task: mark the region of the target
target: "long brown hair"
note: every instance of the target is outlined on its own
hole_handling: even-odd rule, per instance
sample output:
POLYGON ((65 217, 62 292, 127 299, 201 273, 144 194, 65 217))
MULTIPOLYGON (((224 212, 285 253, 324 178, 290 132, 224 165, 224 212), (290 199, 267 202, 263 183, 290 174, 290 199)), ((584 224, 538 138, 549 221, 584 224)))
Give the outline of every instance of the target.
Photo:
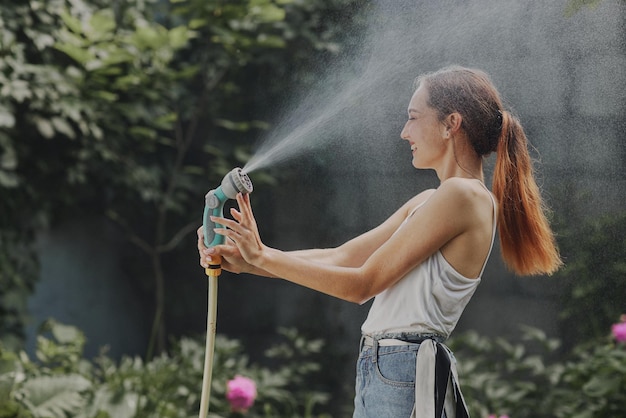
POLYGON ((520 275, 553 274, 562 264, 554 236, 546 216, 547 211, 534 176, 533 164, 528 149, 528 140, 518 118, 504 110, 500 96, 487 74, 479 70, 453 66, 418 77, 417 83, 425 85, 429 94, 429 106, 438 111, 440 120, 457 111, 462 117, 461 127, 465 132, 475 152, 481 157, 497 151, 493 180, 493 192, 499 204, 498 219, 501 250, 504 261, 513 272, 520 275))

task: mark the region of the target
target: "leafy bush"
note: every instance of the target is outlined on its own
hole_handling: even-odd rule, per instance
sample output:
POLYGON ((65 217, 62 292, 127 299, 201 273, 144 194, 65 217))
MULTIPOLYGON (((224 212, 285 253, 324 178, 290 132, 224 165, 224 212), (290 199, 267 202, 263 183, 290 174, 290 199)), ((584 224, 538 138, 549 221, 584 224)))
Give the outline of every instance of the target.
POLYGON ((586 222, 578 223, 569 230, 561 241, 561 248, 566 261, 566 268, 559 274, 567 279, 566 288, 562 295, 562 316, 564 323, 563 328, 568 330, 570 339, 577 342, 590 338, 600 338, 614 319, 626 310, 626 303, 623 297, 626 292, 626 238, 626 212, 592 219, 586 222))
MULTIPOLYGON (((92 362, 81 357, 85 339, 81 331, 74 327, 48 320, 43 326, 36 353, 37 361, 33 361, 25 354, 0 349, 0 418, 74 417, 79 418, 166 418, 194 417, 198 414, 201 390, 204 356, 204 342, 196 339, 183 338, 174 345, 170 354, 164 353, 148 362, 136 357, 123 357, 118 363, 103 353, 92 362)), ((283 340, 265 353, 277 367, 270 368, 251 364, 238 341, 218 336, 216 342, 209 416, 214 418, 240 416, 231 411, 225 396, 227 381, 239 374, 254 379, 258 392, 256 402, 246 415, 250 417, 323 417, 317 410, 329 400, 329 394, 309 388, 306 381, 320 368, 314 358, 324 346, 320 340, 308 340, 292 329, 279 330, 283 340)))
POLYGON ((602 418, 623 416, 626 406, 626 345, 607 337, 584 343, 575 348, 571 354, 562 359, 558 349, 561 342, 547 337, 542 331, 527 327, 522 329, 524 343, 513 344, 502 338, 485 338, 472 331, 455 339, 451 347, 456 347, 459 360, 459 371, 463 392, 472 416, 485 417, 491 414, 504 414, 516 418, 602 418))
MULTIPOLYGON (((168 418, 196 417, 199 409, 205 345, 199 339, 183 338, 174 344, 170 354, 164 353, 147 362, 137 357, 123 357, 118 363, 103 353, 92 362, 83 358, 84 335, 75 327, 49 321, 43 324, 34 362, 24 353, 0 349, 0 418, 74 417, 79 418, 168 418)), ((542 331, 528 327, 522 329, 523 341, 514 344, 502 338, 486 338, 472 331, 456 338, 449 344, 457 353, 462 388, 472 416, 485 417, 490 415, 520 418, 601 418, 622 416, 626 406, 626 335, 624 319, 620 329, 613 328, 613 336, 581 345, 565 358, 560 358, 559 341, 547 337, 542 331)), ((310 382, 320 367, 316 359, 323 347, 322 341, 305 339, 295 329, 282 329, 280 342, 265 352, 272 367, 252 364, 238 341, 217 336, 209 417, 214 418, 243 416, 231 411, 226 396, 226 383, 238 374, 254 380, 258 393, 256 402, 244 415, 254 418, 331 417, 322 410, 330 398, 329 394, 311 387, 310 382)))
MULTIPOLYGON (((197 208, 210 184, 217 184, 230 169, 247 161, 254 139, 268 128, 277 102, 295 87, 309 85, 318 77, 317 62, 326 63, 342 51, 360 4, 359 0, 246 0, 226 2, 219 0, 13 0, 0 2, 0 214, 0 339, 15 348, 23 344, 28 295, 33 291, 39 272, 34 239, 39 232, 73 218, 105 217, 116 224, 128 244, 136 245, 137 253, 128 251, 125 266, 133 280, 153 298, 153 322, 148 353, 157 353, 166 348, 166 295, 179 274, 171 275, 163 265, 176 264, 183 239, 198 228, 197 208)), ((267 174, 254 180, 256 185, 273 177, 267 174)))

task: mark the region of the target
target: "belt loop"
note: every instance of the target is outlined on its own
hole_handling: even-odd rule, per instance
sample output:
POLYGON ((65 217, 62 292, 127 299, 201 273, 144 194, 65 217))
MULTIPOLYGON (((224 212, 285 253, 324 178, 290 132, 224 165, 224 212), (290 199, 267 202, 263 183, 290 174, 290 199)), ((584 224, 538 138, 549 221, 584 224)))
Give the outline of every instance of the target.
POLYGON ((373 337, 372 350, 372 355, 373 363, 376 363, 378 358, 378 354, 379 340, 378 338, 373 337))

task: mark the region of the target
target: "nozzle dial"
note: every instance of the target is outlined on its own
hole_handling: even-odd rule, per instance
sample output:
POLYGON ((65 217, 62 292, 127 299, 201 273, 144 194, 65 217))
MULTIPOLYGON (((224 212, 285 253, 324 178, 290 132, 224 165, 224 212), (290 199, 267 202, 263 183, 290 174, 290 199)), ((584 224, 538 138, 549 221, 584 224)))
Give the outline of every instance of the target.
POLYGON ((233 168, 224 178, 221 184, 221 187, 226 197, 232 199, 236 198, 237 193, 251 193, 253 190, 253 186, 251 181, 247 174, 243 172, 242 168, 233 168))

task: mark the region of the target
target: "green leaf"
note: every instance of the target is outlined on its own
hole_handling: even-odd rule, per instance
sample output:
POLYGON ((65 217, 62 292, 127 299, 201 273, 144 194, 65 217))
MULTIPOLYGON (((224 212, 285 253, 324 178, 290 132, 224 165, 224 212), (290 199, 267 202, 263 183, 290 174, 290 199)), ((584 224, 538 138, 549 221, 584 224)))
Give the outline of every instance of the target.
POLYGON ((65 43, 55 43, 54 48, 64 53, 78 63, 82 65, 95 59, 89 51, 78 46, 65 43))
POLYGON ((114 93, 108 91, 100 90, 101 91, 96 91, 94 92, 94 96, 95 96, 109 102, 114 102, 118 99, 118 95, 114 93))
POLYGON ((14 147, 10 146, 4 147, 4 151, 0 156, 0 170, 16 170, 18 163, 17 157, 14 147))
POLYGON ((139 395, 136 393, 128 392, 118 395, 114 393, 106 387, 100 387, 95 393, 87 416, 92 417, 97 414, 98 417, 124 418, 132 418, 136 416, 137 408, 139 401, 139 395))
POLYGON ((282 37, 274 35, 260 34, 257 38, 257 42, 262 46, 273 48, 284 48, 286 45, 286 41, 282 37))
POLYGON ((619 391, 621 380, 620 375, 614 376, 601 375, 592 377, 582 388, 584 393, 589 396, 594 397, 605 397, 612 393, 616 393, 619 391))
POLYGON ((61 133, 72 139, 76 137, 75 133, 71 126, 65 119, 58 117, 52 117, 51 122, 57 132, 61 133))
POLYGON ((248 131, 250 128, 250 124, 247 122, 237 122, 229 120, 223 119, 218 119, 214 121, 216 125, 224 128, 230 130, 244 132, 248 131))
POLYGON ((9 400, 16 383, 18 374, 23 374, 21 364, 17 361, 17 357, 12 353, 2 353, 2 357, 0 360, 0 405, 9 400))
POLYGON ((64 417, 68 415, 74 414, 82 410, 86 404, 86 400, 81 393, 91 388, 91 382, 80 375, 75 375, 45 376, 41 376, 25 382, 21 390, 22 393, 25 398, 24 402, 32 413, 37 417, 48 418, 64 417))
POLYGON ((61 12, 60 16, 62 20, 69 29, 76 34, 79 34, 83 32, 81 23, 79 19, 73 16, 66 10, 61 12))
POLYGON ((195 36, 195 32, 188 30, 188 28, 184 26, 180 26, 174 28, 169 31, 169 43, 174 49, 178 49, 183 47, 188 43, 189 39, 195 36))
POLYGON ((32 92, 31 87, 27 81, 18 79, 14 79, 2 87, 1 94, 5 96, 10 96, 18 102, 22 102, 26 99, 32 97, 32 92))
POLYGON ((132 135, 150 139, 155 139, 157 136, 157 132, 153 129, 147 127, 139 126, 134 126, 129 129, 129 131, 132 135))
POLYGON ((49 139, 53 137, 55 133, 54 128, 52 124, 49 120, 38 117, 34 117, 34 121, 38 131, 45 138, 49 139))
MULTIPOLYGON (((190 20, 188 24, 190 29, 198 29, 203 27, 207 25, 208 23, 209 22, 205 19, 195 18, 190 20)), ((184 0, 179 0, 182 1, 186 1, 184 0)))
POLYGON ((133 41, 138 47, 143 48, 157 49, 162 46, 165 42, 164 35, 164 28, 160 27, 145 26, 137 29, 137 30, 133 35, 133 41))
POLYGON ((250 14, 264 22, 273 22, 284 21, 286 13, 285 10, 272 4, 264 4, 250 7, 250 14))
POLYGON ((0 106, 0 127, 8 128, 12 128, 15 124, 15 118, 13 114, 6 107, 0 106))
POLYGON ((11 188, 16 187, 20 184, 19 177, 13 173, 9 173, 5 171, 0 170, 0 185, 7 188, 11 188))
POLYGON ((105 9, 95 12, 89 21, 90 31, 86 33, 92 40, 99 41, 106 39, 110 39, 113 37, 113 33, 116 27, 115 17, 112 9, 105 9))
POLYGON ((55 321, 49 321, 50 327, 52 334, 57 341, 62 344, 67 344, 72 343, 78 340, 84 340, 84 335, 77 327, 69 325, 62 324, 55 321))

